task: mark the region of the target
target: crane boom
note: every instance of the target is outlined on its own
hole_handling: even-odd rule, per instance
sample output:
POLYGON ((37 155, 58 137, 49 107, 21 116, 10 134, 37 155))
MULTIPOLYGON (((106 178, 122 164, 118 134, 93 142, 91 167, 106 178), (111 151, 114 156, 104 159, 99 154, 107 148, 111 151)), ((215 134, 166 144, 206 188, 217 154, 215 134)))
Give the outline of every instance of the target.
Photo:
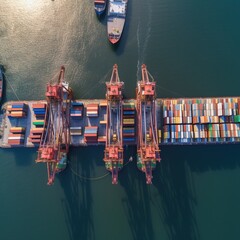
POLYGON ((112 183, 117 185, 118 179, 118 171, 122 168, 123 164, 123 151, 122 128, 122 92, 123 82, 120 82, 117 65, 115 64, 113 68, 111 77, 110 82, 106 82, 106 86, 107 90, 106 94, 107 104, 107 114, 106 137, 106 142, 104 156, 104 160, 107 170, 111 171, 112 175, 112 183))
POLYGON ((155 82, 150 80, 146 65, 144 63, 141 68, 142 76, 142 80, 138 82, 136 91, 137 95, 137 103, 138 125, 138 140, 137 147, 138 159, 137 164, 139 169, 144 172, 146 176, 146 180, 147 184, 152 184, 152 171, 155 167, 157 161, 160 161, 160 154, 159 145, 157 137, 157 127, 155 111, 155 101, 156 97, 155 88, 155 82))
POLYGON ((46 119, 44 127, 45 131, 42 136, 38 151, 37 163, 42 162, 47 164, 48 185, 52 185, 54 181, 56 173, 61 171, 65 169, 66 165, 67 154, 69 150, 70 137, 69 136, 69 110, 72 96, 72 92, 70 88, 68 83, 64 81, 64 77, 65 69, 63 65, 60 70, 59 76, 56 83, 48 83, 46 93, 47 104, 46 119))

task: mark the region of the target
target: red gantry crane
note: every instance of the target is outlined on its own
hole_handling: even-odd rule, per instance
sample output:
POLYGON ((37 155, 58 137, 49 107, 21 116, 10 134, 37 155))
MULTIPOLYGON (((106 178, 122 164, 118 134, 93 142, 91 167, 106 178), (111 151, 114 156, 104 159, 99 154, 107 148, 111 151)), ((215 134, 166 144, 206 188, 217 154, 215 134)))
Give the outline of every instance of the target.
POLYGON ((105 165, 107 169, 112 172, 112 183, 117 185, 118 181, 118 172, 123 166, 123 151, 122 128, 122 94, 123 82, 120 82, 117 65, 115 64, 113 67, 113 69, 111 77, 110 82, 106 82, 106 86, 107 90, 106 94, 107 104, 107 114, 106 137, 106 141, 104 157, 105 165))
POLYGON ((151 185, 152 181, 152 171, 156 166, 156 162, 160 160, 160 155, 159 144, 157 134, 157 123, 155 107, 155 102, 156 96, 155 89, 156 85, 154 81, 149 81, 149 74, 147 68, 145 64, 143 64, 141 69, 142 73, 142 80, 138 82, 136 91, 137 97, 137 105, 138 127, 138 132, 137 155, 137 164, 139 169, 145 173, 146 177, 146 183, 151 185))
POLYGON ((47 109, 46 113, 44 126, 45 132, 43 133, 38 151, 38 156, 36 162, 43 162, 47 164, 48 182, 48 186, 53 184, 56 172, 59 172, 65 169, 67 164, 67 154, 69 150, 70 139, 69 132, 69 125, 70 113, 69 115, 72 93, 68 83, 64 81, 64 77, 65 69, 62 65, 60 72, 57 83, 52 84, 50 83, 47 84, 46 98, 47 100, 47 109))

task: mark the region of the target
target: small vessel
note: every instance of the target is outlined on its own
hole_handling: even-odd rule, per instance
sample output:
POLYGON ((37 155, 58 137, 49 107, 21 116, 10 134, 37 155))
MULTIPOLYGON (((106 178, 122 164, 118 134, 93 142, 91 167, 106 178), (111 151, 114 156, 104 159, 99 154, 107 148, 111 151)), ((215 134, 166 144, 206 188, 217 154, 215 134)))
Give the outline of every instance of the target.
POLYGON ((97 15, 99 16, 104 13, 104 12, 106 8, 107 0, 95 0, 94 3, 94 7, 97 15))
POLYGON ((59 161, 56 166, 56 173, 58 173, 66 169, 67 165, 67 153, 65 152, 60 152, 61 157, 59 161))
POLYGON ((0 102, 2 99, 3 85, 3 76, 4 70, 2 65, 0 65, 0 102))
POLYGON ((123 30, 125 23, 126 14, 127 8, 127 4, 128 0, 110 0, 109 3, 108 12, 107 27, 108 37, 109 41, 113 44, 115 44, 120 40, 123 30))

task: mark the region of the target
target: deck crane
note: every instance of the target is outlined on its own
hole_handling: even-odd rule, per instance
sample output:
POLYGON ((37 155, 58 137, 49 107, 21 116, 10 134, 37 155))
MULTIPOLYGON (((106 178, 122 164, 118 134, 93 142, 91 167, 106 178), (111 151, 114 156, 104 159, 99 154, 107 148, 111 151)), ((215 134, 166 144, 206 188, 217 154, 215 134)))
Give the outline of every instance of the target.
POLYGON ((114 64, 111 77, 110 82, 106 82, 106 86, 107 114, 106 137, 106 141, 104 155, 104 160, 107 170, 111 171, 112 175, 112 184, 118 184, 118 172, 123 166, 123 151, 122 128, 122 90, 124 82, 120 82, 118 72, 118 65, 114 64))
POLYGON ((57 82, 58 83, 48 83, 46 92, 47 108, 45 119, 44 128, 45 130, 42 136, 38 151, 38 155, 36 163, 43 162, 47 164, 48 181, 48 185, 52 185, 54 181, 56 173, 61 171, 65 169, 67 164, 67 154, 69 150, 70 139, 69 132, 69 121, 70 107, 72 96, 72 91, 69 87, 68 83, 64 81, 64 77, 65 69, 62 65, 57 82))
POLYGON ((137 155, 137 164, 139 169, 145 173, 146 177, 146 183, 151 185, 152 181, 152 171, 156 166, 156 162, 160 160, 160 155, 159 144, 157 134, 157 123, 155 107, 156 92, 155 91, 156 84, 155 84, 154 80, 150 81, 149 78, 149 74, 147 68, 144 63, 141 68, 142 76, 142 80, 138 82, 136 91, 137 97, 137 105, 138 127, 138 132, 137 155))

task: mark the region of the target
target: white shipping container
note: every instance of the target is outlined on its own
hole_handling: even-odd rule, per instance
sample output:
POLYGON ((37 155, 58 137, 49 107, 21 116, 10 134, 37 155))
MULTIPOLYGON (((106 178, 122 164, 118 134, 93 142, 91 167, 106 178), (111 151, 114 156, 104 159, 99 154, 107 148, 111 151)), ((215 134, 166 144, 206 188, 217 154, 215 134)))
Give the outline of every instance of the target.
POLYGON ((217 107, 218 111, 220 109, 222 109, 222 103, 217 103, 217 107))
POLYGON ((192 123, 192 117, 187 117, 187 123, 192 123))
POLYGON ((167 117, 168 115, 168 111, 166 110, 164 110, 163 117, 167 117))
POLYGON ((180 138, 184 138, 183 132, 180 132, 180 138))
POLYGON ((199 104, 196 103, 192 104, 192 108, 193 110, 197 110, 198 109, 198 105, 199 104))
POLYGON ((183 132, 183 125, 180 125, 180 131, 183 132))
POLYGON ((194 132, 194 138, 199 138, 199 133, 198 132, 194 132))
POLYGON ((24 140, 24 137, 8 137, 8 140, 24 140))
POLYGON ((192 132, 186 132, 186 138, 192 138, 192 132))

